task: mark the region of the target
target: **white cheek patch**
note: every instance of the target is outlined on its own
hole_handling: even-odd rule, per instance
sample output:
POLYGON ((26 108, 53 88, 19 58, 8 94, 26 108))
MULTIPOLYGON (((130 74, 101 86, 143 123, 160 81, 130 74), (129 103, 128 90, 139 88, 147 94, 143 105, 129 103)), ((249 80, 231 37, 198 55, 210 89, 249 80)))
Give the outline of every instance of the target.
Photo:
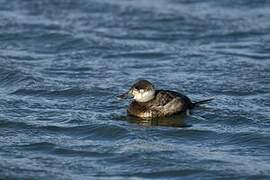
POLYGON ((153 91, 148 91, 141 93, 137 93, 134 97, 135 100, 139 102, 145 102, 149 101, 154 98, 154 96, 155 92, 153 91))

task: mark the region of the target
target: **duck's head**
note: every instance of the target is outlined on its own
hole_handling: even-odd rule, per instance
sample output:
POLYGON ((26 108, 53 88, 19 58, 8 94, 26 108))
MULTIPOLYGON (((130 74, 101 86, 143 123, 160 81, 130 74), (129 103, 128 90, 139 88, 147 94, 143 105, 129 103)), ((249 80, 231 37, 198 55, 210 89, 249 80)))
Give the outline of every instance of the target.
POLYGON ((125 93, 119 96, 118 97, 118 98, 125 99, 129 96, 133 96, 133 99, 138 102, 147 102, 153 99, 155 95, 155 90, 154 85, 150 82, 146 80, 140 80, 133 85, 132 85, 128 92, 125 93))

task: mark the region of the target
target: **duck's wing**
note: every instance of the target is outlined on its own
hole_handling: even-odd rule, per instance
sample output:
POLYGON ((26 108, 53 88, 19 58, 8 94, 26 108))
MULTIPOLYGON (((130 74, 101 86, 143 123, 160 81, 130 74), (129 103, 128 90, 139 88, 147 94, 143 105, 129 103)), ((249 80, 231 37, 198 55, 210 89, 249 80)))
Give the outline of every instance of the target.
POLYGON ((173 93, 175 92, 164 90, 157 90, 156 92, 156 96, 154 104, 157 106, 164 106, 170 102, 174 99, 177 98, 177 95, 173 93))
POLYGON ((158 90, 156 96, 156 105, 157 103, 159 107, 163 107, 163 111, 168 112, 166 113, 172 114, 183 111, 186 111, 187 109, 191 109, 192 103, 189 98, 179 93, 174 91, 164 90, 158 90))

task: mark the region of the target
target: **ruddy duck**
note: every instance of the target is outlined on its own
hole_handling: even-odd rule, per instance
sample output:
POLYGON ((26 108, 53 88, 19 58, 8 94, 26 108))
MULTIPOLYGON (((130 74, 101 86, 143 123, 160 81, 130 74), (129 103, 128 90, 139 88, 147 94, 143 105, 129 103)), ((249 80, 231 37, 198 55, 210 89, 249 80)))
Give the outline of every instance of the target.
POLYGON ((193 103, 188 97, 184 95, 174 91, 166 90, 155 90, 154 85, 150 82, 146 80, 140 80, 134 84, 129 90, 129 91, 117 97, 125 100, 129 95, 133 96, 134 101, 130 104, 127 110, 127 113, 132 116, 143 118, 152 118, 168 116, 175 114, 181 113, 182 112, 186 112, 194 108, 196 105, 204 103, 213 99, 209 99, 193 103))

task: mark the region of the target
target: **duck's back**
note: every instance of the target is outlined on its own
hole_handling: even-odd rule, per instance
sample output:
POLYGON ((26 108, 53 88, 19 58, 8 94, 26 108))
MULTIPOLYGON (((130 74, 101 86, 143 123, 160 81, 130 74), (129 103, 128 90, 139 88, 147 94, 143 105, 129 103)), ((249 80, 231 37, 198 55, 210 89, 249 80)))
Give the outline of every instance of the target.
POLYGON ((139 102, 133 101, 130 105, 128 109, 128 114, 131 115, 144 118, 152 118, 157 117, 168 116, 174 114, 175 114, 186 111, 187 109, 191 109, 193 106, 193 104, 189 98, 179 93, 174 91, 164 90, 157 90, 155 96, 155 98, 148 102, 139 102))

